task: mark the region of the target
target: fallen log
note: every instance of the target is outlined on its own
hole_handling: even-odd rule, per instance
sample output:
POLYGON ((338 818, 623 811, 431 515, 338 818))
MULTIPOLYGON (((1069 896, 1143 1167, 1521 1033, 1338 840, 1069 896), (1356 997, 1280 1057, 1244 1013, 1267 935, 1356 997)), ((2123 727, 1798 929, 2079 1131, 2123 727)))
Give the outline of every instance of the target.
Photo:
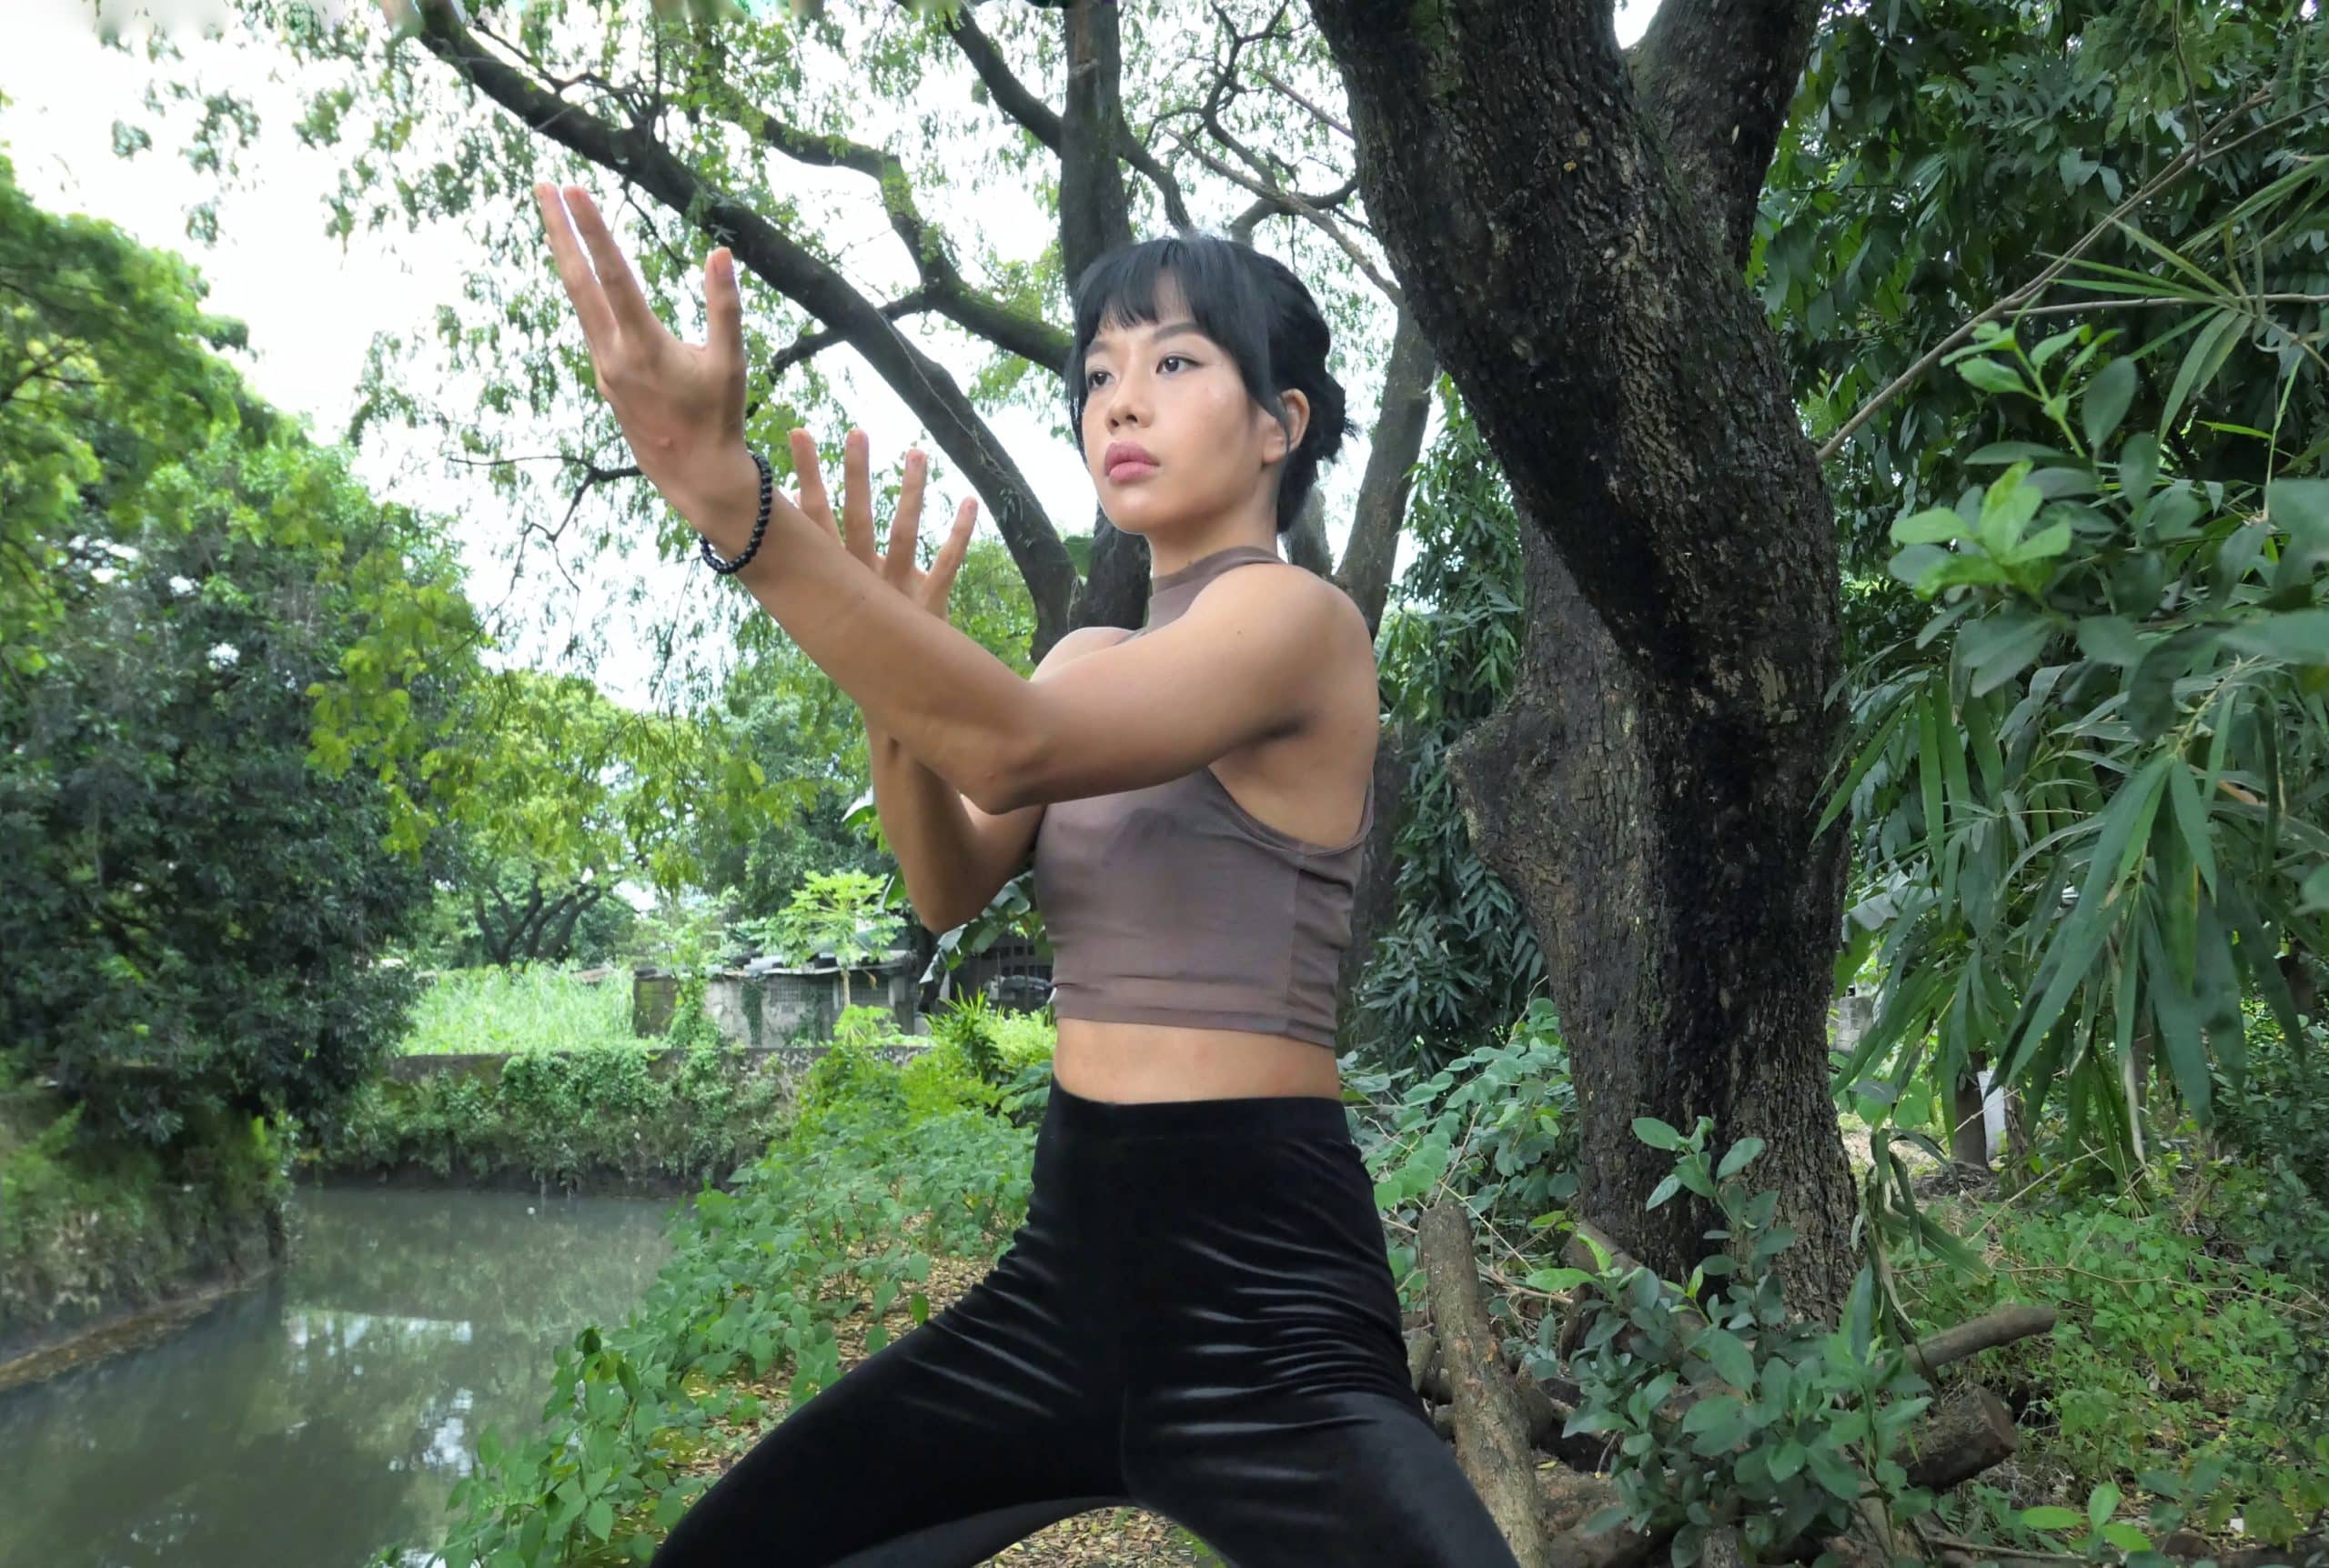
POLYGON ((1540 1517, 1543 1503, 1532 1450, 1513 1383, 1502 1362, 1487 1310, 1467 1212, 1459 1201, 1441 1200, 1424 1211, 1417 1232, 1419 1255, 1440 1356, 1449 1383, 1456 1457, 1522 1563, 1543 1563, 1548 1545, 1540 1517))
POLYGON ((2053 1307, 2011 1303, 1935 1334, 1910 1347, 1910 1361, 1928 1378, 1941 1368, 1966 1359, 1980 1352, 2052 1331, 2058 1317, 2053 1307))
POLYGON ((1934 1404, 1910 1428, 1905 1445, 1913 1457, 1904 1464, 1910 1483, 1936 1492, 1946 1491, 2011 1458, 2018 1449, 2018 1433, 2011 1413, 1997 1395, 1980 1384, 1965 1384, 1934 1404))

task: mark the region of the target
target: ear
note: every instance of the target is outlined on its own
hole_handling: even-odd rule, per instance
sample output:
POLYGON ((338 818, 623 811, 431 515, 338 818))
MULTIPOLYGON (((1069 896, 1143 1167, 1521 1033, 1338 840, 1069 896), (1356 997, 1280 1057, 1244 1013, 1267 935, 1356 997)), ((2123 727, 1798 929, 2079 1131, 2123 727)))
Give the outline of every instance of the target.
POLYGON ((1265 454, 1270 461, 1281 461, 1298 447, 1306 430, 1310 411, 1306 396, 1297 389, 1289 388, 1279 396, 1289 429, 1265 413, 1265 454))

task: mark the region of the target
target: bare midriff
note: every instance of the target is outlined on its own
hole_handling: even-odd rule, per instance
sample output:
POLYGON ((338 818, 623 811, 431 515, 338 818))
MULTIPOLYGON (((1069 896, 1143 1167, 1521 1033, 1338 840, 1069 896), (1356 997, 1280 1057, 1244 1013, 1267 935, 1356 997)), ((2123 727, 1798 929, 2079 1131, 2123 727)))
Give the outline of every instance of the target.
POLYGON ((1089 1099, 1126 1102, 1297 1094, 1340 1098, 1339 1065, 1332 1050, 1295 1037, 1250 1031, 1061 1017, 1052 1070, 1059 1084, 1071 1093, 1089 1099))

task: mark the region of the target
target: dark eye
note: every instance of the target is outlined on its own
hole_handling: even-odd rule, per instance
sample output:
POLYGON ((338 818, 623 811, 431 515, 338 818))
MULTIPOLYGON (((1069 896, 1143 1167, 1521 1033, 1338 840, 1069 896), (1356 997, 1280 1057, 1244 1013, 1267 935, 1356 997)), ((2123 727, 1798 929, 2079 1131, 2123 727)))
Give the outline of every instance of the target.
POLYGON ((1094 378, 1106 374, 1106 370, 1095 369, 1087 372, 1085 379, 1086 387, 1090 388, 1096 384, 1094 378))
POLYGON ((1195 363, 1185 357, 1175 354, 1169 354, 1159 360, 1159 367, 1176 361, 1185 365, 1195 363))

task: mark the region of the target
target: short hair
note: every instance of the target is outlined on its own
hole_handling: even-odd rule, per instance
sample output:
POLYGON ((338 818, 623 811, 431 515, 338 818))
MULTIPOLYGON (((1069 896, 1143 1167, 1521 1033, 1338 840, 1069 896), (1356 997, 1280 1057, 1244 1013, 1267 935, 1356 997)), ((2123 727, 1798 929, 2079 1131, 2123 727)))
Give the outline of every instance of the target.
POLYGON ((1178 288, 1200 328, 1232 357, 1253 401, 1287 426, 1281 393, 1299 389, 1309 402, 1310 418, 1302 437, 1282 461, 1275 527, 1281 536, 1293 527, 1315 481, 1318 466, 1333 458, 1355 427, 1348 417, 1345 390, 1326 367, 1332 334, 1311 292, 1286 266, 1237 239, 1189 230, 1117 247, 1092 262, 1074 286, 1074 338, 1064 371, 1071 427, 1080 443, 1087 394, 1084 367, 1091 343, 1104 324, 1152 324, 1157 321, 1160 284, 1168 276, 1178 288))

